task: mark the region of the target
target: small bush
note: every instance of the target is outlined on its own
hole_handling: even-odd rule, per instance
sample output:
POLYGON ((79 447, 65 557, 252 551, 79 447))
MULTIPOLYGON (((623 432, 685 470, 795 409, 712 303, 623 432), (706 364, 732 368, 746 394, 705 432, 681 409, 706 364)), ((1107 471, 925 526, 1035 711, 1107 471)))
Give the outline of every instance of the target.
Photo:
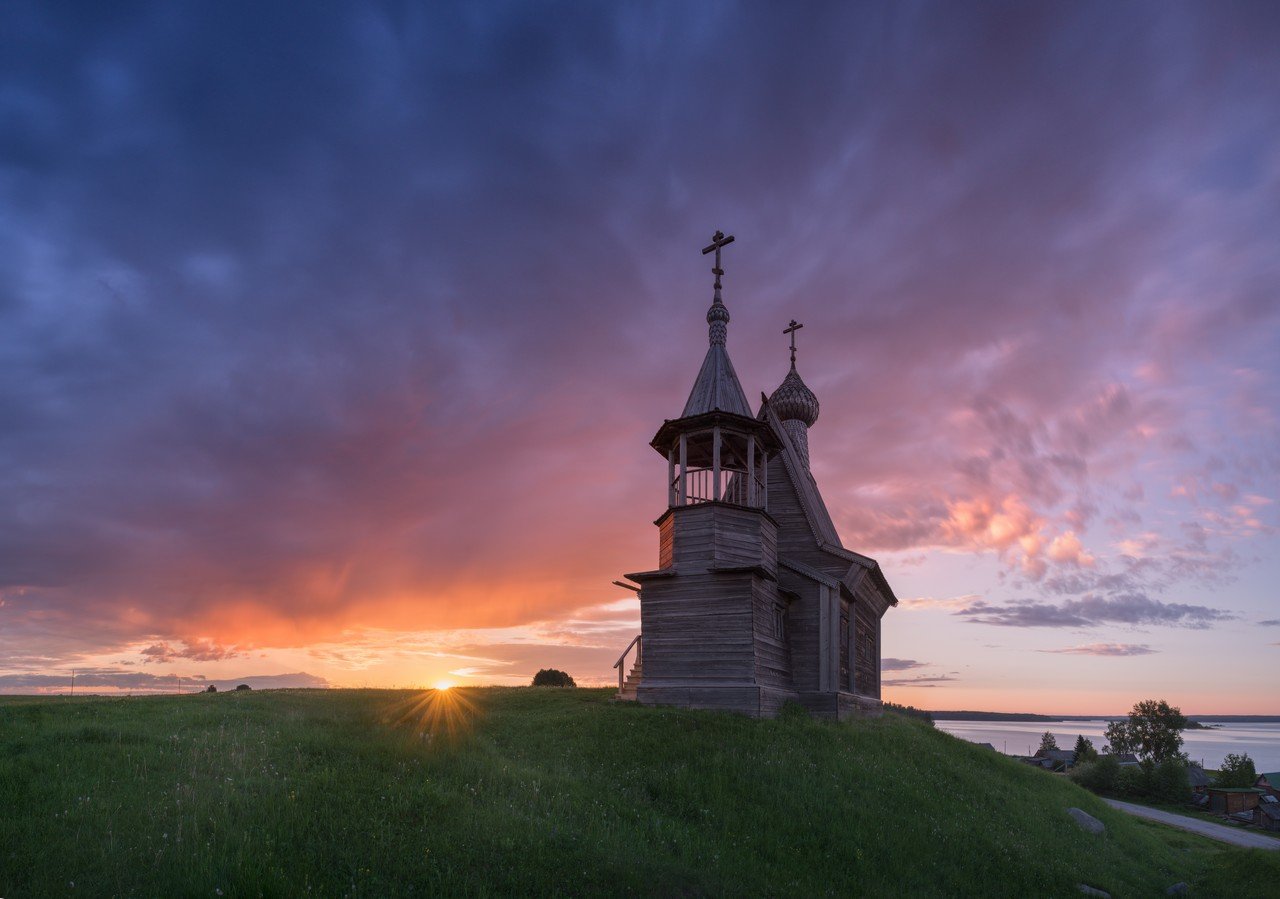
POLYGON ((1182 803, 1189 801, 1191 793, 1186 766, 1181 760, 1174 758, 1167 758, 1154 767, 1151 777, 1152 798, 1170 802, 1182 803))
POLYGON ((1150 778, 1145 768, 1141 765, 1120 767, 1117 775, 1115 791, 1121 795, 1139 797, 1148 795, 1150 778))
POLYGON ((249 685, 245 684, 240 684, 235 687, 235 691, 247 691, 253 689, 249 685))
POLYGON ((927 721, 930 725, 934 724, 933 715, 928 711, 924 710, 908 705, 903 705, 887 701, 883 701, 881 707, 883 711, 927 721))
POLYGON ((1096 793, 1112 793, 1117 792, 1121 768, 1115 757, 1105 756, 1076 765, 1068 775, 1074 782, 1096 793))
POLYGON ((577 687, 574 679, 566 672, 556 669, 541 669, 535 675, 532 682, 532 686, 567 687, 577 687))
POLYGON ((218 692, 216 686, 210 683, 204 692, 209 693, 214 693, 218 692))

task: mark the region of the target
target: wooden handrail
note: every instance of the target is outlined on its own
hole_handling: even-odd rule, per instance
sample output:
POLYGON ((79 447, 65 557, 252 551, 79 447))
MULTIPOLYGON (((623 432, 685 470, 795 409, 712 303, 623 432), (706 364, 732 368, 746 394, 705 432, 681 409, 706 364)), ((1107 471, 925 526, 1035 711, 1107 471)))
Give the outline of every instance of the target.
POLYGON ((625 674, 624 662, 633 647, 637 647, 637 660, 641 659, 642 651, 642 634, 638 634, 628 645, 613 666, 618 669, 619 692, 623 689, 625 674))

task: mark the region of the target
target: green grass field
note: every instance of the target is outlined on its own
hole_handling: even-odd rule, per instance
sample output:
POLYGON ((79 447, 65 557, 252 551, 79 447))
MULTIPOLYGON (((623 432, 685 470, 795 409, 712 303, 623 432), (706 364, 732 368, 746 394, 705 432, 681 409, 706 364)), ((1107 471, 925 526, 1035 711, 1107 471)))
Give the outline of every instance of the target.
POLYGON ((1188 881, 1199 895, 1262 894, 1280 882, 1280 854, 1235 850, 1123 816, 1074 785, 894 715, 835 725, 797 717, 761 722, 728 715, 614 705, 608 690, 495 688, 419 693, 395 691, 280 691, 138 698, 2 698, 0 706, 0 896, 115 895, 174 896, 504 894, 1071 896, 1081 881, 1120 896, 1160 895, 1173 882, 1188 881), (1109 826, 1101 838, 1078 831, 1063 810, 1082 806, 1109 826))

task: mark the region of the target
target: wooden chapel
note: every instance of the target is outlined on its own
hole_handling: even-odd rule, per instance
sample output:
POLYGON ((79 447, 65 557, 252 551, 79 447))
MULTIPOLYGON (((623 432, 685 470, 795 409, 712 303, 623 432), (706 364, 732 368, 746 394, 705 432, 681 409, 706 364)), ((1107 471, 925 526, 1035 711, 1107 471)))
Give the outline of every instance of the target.
POLYGON ((753 414, 726 348, 729 314, 721 295, 721 249, 735 239, 718 232, 703 253, 715 253, 713 301, 707 313, 709 348, 680 417, 665 421, 650 444, 666 460, 667 508, 655 523, 659 531, 658 568, 624 576, 639 588, 641 632, 619 659, 619 698, 645 704, 728 710, 770 718, 788 701, 799 702, 816 716, 839 718, 880 708, 880 619, 897 600, 877 562, 843 547, 810 469, 808 431, 818 419, 819 401, 796 371, 795 331, 803 326, 791 321, 791 368, 779 386, 753 414), (622 675, 633 646, 636 659, 624 683, 622 675))

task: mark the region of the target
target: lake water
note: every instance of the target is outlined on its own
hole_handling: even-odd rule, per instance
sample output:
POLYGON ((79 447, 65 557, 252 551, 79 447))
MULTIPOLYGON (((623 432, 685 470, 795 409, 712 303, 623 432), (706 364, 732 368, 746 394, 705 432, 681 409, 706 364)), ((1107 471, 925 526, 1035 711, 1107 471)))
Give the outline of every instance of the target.
MULTIPOLYGON (((1105 743, 1104 730, 1109 721, 1100 719, 1087 721, 990 722, 936 720, 936 727, 967 741, 991 743, 998 751, 1016 755, 1032 754, 1039 746, 1042 734, 1046 731, 1053 733, 1060 748, 1072 749, 1079 734, 1091 739, 1095 747, 1100 751, 1105 743)), ((1184 751, 1192 761, 1201 762, 1207 768, 1216 769, 1228 753, 1248 753, 1259 772, 1280 771, 1280 723, 1224 723, 1212 729, 1183 731, 1184 751)), ((1214 723, 1205 719, 1204 724, 1214 723)))

